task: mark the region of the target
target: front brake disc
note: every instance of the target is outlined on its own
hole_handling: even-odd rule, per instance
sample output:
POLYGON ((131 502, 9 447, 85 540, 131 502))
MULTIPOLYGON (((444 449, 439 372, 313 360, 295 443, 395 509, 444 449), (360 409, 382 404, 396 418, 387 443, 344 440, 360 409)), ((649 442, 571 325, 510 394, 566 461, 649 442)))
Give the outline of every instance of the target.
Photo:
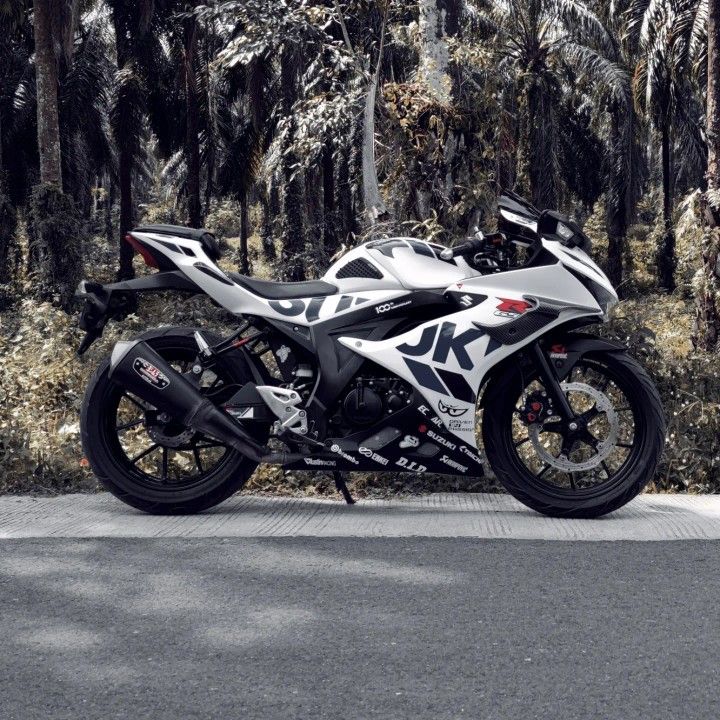
POLYGON ((607 458, 616 445, 618 437, 619 423, 618 415, 610 399, 602 392, 585 383, 575 382, 562 382, 561 387, 565 393, 571 392, 582 393, 590 397, 594 402, 597 410, 606 415, 609 427, 607 437, 602 440, 598 438, 598 443, 593 456, 584 461, 574 462, 564 455, 555 456, 542 444, 540 437, 544 423, 536 423, 530 426, 528 430, 529 437, 536 453, 543 461, 553 467, 566 472, 584 472, 596 468, 607 458))

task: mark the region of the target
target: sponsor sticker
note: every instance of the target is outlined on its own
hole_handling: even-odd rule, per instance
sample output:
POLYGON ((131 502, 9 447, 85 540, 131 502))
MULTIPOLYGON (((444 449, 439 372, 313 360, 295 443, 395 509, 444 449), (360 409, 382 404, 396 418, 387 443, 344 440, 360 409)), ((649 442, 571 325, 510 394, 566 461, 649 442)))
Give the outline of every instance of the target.
POLYGON ((426 471, 427 467, 423 465, 410 460, 404 457, 400 457, 395 464, 399 466, 404 470, 410 472, 414 472, 421 473, 426 471))
POLYGON ((466 431, 474 429, 474 424, 472 419, 457 419, 449 418, 447 424, 448 428, 453 431, 466 431))
POLYGON ((427 436, 434 440, 445 447, 451 450, 456 450, 456 444, 448 440, 442 436, 429 429, 427 432, 427 436))
POLYGON ((464 445, 460 445, 459 449, 461 453, 465 455, 476 462, 478 464, 482 466, 483 462, 479 456, 473 452, 467 447, 464 445))
POLYGON ((333 444, 330 449, 333 452, 337 454, 353 464, 358 465, 359 461, 353 456, 347 453, 337 444, 333 444))
POLYGON ((453 460, 446 455, 443 455, 438 459, 446 465, 460 472, 464 473, 468 473, 468 467, 464 466, 461 464, 453 460))
POLYGON ((401 303, 397 303, 389 302, 383 304, 375 307, 376 314, 381 314, 389 311, 395 309, 401 308, 411 304, 413 300, 408 300, 401 303))
POLYGON ((410 435, 406 435, 399 443, 399 447, 404 449, 409 448, 415 448, 419 446, 419 441, 418 437, 410 435))
POLYGON ((136 357, 133 363, 133 369, 143 380, 157 389, 164 390, 170 384, 170 380, 165 374, 149 361, 141 357, 136 357))
POLYGON ((440 400, 438 404, 438 409, 441 413, 446 414, 452 417, 459 417, 465 414, 468 410, 468 408, 464 408, 447 404, 440 400))
POLYGON ((304 458, 304 462, 307 466, 330 467, 335 467, 337 463, 333 460, 329 460, 317 458, 304 458))
POLYGON ((388 464, 389 460, 375 452, 371 449, 360 445, 359 450, 360 454, 373 460, 384 466, 388 464))

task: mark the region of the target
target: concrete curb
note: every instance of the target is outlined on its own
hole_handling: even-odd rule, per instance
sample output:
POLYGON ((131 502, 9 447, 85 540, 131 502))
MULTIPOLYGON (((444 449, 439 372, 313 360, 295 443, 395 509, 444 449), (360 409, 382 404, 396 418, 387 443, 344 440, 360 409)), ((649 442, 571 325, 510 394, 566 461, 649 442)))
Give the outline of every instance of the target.
POLYGON ((365 500, 352 507, 338 501, 319 499, 265 497, 239 494, 212 510, 195 516, 160 517, 143 514, 128 507, 107 493, 93 495, 75 494, 52 498, 17 496, 0 496, 0 539, 35 538, 39 537, 102 538, 305 537, 461 537, 571 541, 664 541, 706 539, 720 539, 720 495, 642 495, 620 510, 599 520, 572 520, 548 518, 532 512, 507 495, 477 494, 442 494, 386 500, 365 500))

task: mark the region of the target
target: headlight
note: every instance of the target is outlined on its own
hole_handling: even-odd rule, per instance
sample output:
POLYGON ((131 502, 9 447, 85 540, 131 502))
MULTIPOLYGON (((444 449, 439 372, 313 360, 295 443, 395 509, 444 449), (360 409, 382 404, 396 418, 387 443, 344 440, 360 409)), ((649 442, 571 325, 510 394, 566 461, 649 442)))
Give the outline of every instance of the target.
POLYGON ((566 241, 573 237, 575 231, 562 222, 559 222, 556 231, 559 236, 566 241))

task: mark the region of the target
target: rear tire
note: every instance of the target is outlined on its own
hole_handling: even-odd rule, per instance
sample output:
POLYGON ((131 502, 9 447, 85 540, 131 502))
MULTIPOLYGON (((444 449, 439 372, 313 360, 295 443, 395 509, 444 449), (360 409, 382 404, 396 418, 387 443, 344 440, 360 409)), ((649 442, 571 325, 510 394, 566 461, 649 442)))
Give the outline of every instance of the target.
MULTIPOLYGON (((108 378, 110 359, 108 355, 102 362, 91 379, 84 397, 81 413, 81 435, 84 452, 95 475, 107 490, 127 504, 150 514, 194 514, 219 504, 240 489, 251 476, 258 465, 233 449, 228 447, 212 467, 204 468, 202 457, 198 462, 197 477, 163 484, 132 462, 121 442, 117 428, 120 397, 124 397, 122 388, 108 378)), ((145 333, 141 338, 166 360, 193 358, 197 353, 197 345, 193 336, 194 328, 168 328, 145 333)), ((219 360, 217 376, 223 378, 224 383, 241 385, 253 379, 246 364, 230 353, 219 360)), ((256 424, 247 428, 259 443, 266 443, 269 432, 269 426, 256 424)), ((213 344, 220 341, 219 337, 204 331, 205 338, 213 344)), ((154 454, 165 453, 161 440, 154 454)), ((176 451, 192 457, 193 451, 180 449, 176 451)), ((138 423, 137 433, 141 434, 147 427, 138 423)), ((164 476, 167 474, 167 460, 163 461, 164 476)))
POLYGON ((497 380, 487 391, 483 404, 483 437, 486 455, 494 472, 507 491, 522 503, 543 514, 556 517, 579 518, 595 518, 614 511, 632 500, 652 480, 663 449, 665 433, 665 422, 660 398, 652 381, 642 367, 625 353, 599 353, 587 356, 587 363, 605 369, 630 403, 634 426, 632 448, 615 472, 607 473, 607 480, 594 486, 568 488, 552 485, 543 478, 543 472, 535 475, 520 457, 518 446, 529 441, 518 442, 513 433, 513 422, 517 423, 517 405, 519 396, 531 385, 535 378, 524 375, 516 366, 497 380))

